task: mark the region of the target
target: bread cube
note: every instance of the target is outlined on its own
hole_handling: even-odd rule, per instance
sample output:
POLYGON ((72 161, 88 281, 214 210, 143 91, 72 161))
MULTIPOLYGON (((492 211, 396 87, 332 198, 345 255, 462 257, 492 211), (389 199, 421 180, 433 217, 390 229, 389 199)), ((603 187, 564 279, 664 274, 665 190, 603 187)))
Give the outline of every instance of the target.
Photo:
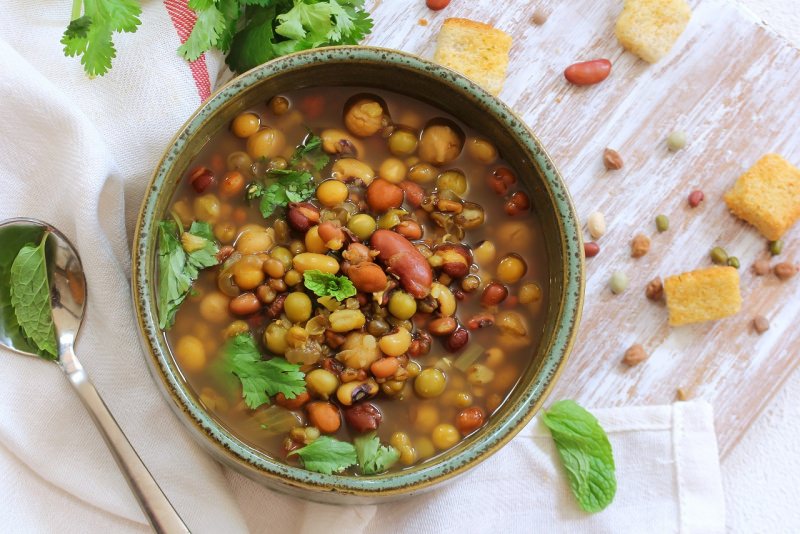
POLYGON ((674 326, 716 320, 736 314, 740 310, 742 302, 739 287, 739 275, 737 269, 727 266, 715 266, 668 277, 664 281, 664 289, 669 315, 669 325, 674 326))

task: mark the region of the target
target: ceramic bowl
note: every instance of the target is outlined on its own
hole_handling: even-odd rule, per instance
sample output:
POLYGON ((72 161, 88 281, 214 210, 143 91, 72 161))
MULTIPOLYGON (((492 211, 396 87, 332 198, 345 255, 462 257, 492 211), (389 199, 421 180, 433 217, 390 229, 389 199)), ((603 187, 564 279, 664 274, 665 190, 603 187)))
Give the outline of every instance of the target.
POLYGON ((500 101, 463 76, 415 56, 391 50, 366 47, 339 47, 319 49, 282 57, 239 76, 220 89, 195 112, 171 142, 156 169, 144 200, 137 226, 133 254, 133 293, 143 344, 152 373, 180 420, 209 452, 221 462, 274 489, 313 500, 335 503, 379 502, 427 490, 470 469, 502 447, 534 416, 553 386, 569 354, 581 313, 584 285, 582 244, 579 224, 568 193, 558 171, 538 139, 514 113, 500 101), (165 216, 171 197, 194 156, 217 130, 226 126, 233 116, 276 94, 303 87, 349 86, 372 87, 394 91, 429 103, 462 120, 494 142, 528 188, 535 209, 543 223, 550 274, 547 318, 540 343, 531 347, 530 361, 518 385, 498 412, 491 417, 485 427, 431 461, 401 471, 366 477, 318 474, 277 461, 239 439, 206 411, 181 375, 157 322, 156 295, 157 223, 165 216))

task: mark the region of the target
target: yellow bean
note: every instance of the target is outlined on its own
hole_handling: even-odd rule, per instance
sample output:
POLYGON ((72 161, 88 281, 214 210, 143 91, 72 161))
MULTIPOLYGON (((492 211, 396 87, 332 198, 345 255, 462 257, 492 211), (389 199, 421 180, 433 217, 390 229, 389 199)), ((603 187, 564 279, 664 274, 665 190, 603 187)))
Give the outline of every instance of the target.
POLYGON ((319 235, 319 225, 314 225, 306 233, 304 239, 306 250, 311 253, 323 254, 328 251, 323 240, 319 235))
POLYGON ((197 337, 190 335, 185 335, 179 339, 175 348, 175 355, 182 370, 191 373, 196 373, 201 371, 205 368, 206 362, 206 352, 202 342, 197 337))
POLYGON ((399 356, 405 353, 411 345, 412 339, 411 333, 408 330, 401 328, 396 333, 383 336, 379 341, 379 349, 385 354, 389 356, 399 356))
POLYGON ((359 310, 341 309, 343 310, 337 310, 330 314, 329 319, 330 325, 330 329, 335 332, 342 333, 357 329, 363 327, 366 321, 364 314, 359 310))
POLYGON ((457 444, 460 439, 460 435, 457 429, 451 424, 444 423, 438 425, 433 429, 432 436, 432 441, 435 447, 440 450, 447 449, 457 444))
POLYGON ((318 253, 303 252, 294 256, 292 261, 295 270, 302 274, 307 270, 319 270, 326 273, 335 274, 338 272, 340 267, 338 261, 333 257, 318 253))

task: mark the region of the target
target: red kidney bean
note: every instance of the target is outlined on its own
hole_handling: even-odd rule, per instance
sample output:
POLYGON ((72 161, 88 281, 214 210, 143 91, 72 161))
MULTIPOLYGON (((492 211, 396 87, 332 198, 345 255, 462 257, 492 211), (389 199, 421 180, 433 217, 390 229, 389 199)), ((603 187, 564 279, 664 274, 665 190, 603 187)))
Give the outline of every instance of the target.
POLYGON ((448 6, 451 0, 426 0, 426 4, 429 9, 436 11, 441 10, 448 6))
POLYGON ((444 346, 447 351, 454 353, 462 349, 467 343, 469 339, 469 333, 466 329, 459 327, 444 340, 444 346))
POLYGON ((511 195, 511 197, 505 202, 504 208, 507 214, 511 216, 514 216, 527 211, 530 209, 530 200, 527 194, 521 191, 517 191, 511 195))
POLYGON ((689 205, 693 208, 697 207, 701 203, 703 202, 704 198, 704 193, 700 190, 695 190, 690 193, 688 197, 688 201, 689 205))
POLYGON ((320 219, 319 209, 311 203, 305 202, 288 204, 287 219, 290 226, 295 230, 299 232, 304 233, 308 231, 310 227, 318 223, 320 219))
POLYGON ((489 176, 488 181, 492 190, 499 195, 505 195, 508 191, 510 187, 516 183, 516 177, 512 171, 506 167, 497 167, 489 176))
POLYGON ((586 242, 584 245, 585 258, 590 258, 596 256, 600 251, 599 245, 595 242, 586 242))
POLYGON ((456 417, 456 427, 462 435, 468 434, 483 425, 485 417, 483 410, 478 407, 474 406, 472 407, 466 408, 459 412, 456 417))
POLYGON ((564 70, 564 77, 572 84, 582 86, 595 84, 601 82, 607 78, 610 74, 612 65, 610 61, 606 59, 599 59, 590 61, 572 64, 564 70))
POLYGON ((397 233, 389 230, 379 229, 370 237, 370 246, 379 251, 378 259, 386 265, 389 272, 398 276, 404 289, 417 299, 423 298, 429 294, 433 278, 432 268, 426 259, 409 240, 397 233))
POLYGON ((214 176, 212 171, 206 167, 200 166, 192 170, 189 175, 189 181, 193 188, 198 194, 203 192, 214 183, 214 176))
POLYGON ((361 433, 376 430, 382 421, 382 414, 378 407, 370 403, 360 403, 344 409, 344 415, 345 420, 348 426, 355 431, 361 433))
POLYGON ((254 293, 248 292, 239 295, 230 301, 229 306, 229 310, 235 315, 243 316, 252 314, 259 310, 262 305, 254 293))
POLYGON ((494 282, 490 282, 484 289, 481 298, 481 305, 486 306, 486 307, 499 305, 502 301, 506 299, 508 295, 508 289, 500 283, 494 282))

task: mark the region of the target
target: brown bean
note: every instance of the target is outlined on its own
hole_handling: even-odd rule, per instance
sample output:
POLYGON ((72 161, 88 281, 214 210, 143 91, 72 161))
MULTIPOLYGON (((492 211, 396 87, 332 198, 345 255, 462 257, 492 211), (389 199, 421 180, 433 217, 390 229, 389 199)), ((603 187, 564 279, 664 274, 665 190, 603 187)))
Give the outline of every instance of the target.
POLYGON ((230 301, 229 308, 230 312, 240 316, 249 315, 258 311, 263 306, 255 294, 251 292, 249 292, 239 295, 230 301))
POLYGON ((214 176, 212 171, 208 167, 200 166, 194 169, 189 173, 188 178, 194 190, 198 193, 202 193, 211 186, 214 184, 214 176))
POLYGON ((280 316, 283 311, 284 306, 284 302, 288 295, 283 293, 282 295, 278 295, 272 303, 267 309, 265 314, 269 319, 274 319, 280 316))
POLYGON ((344 413, 345 420, 348 426, 353 430, 360 433, 376 430, 382 421, 382 413, 378 407, 370 403, 359 403, 349 407, 345 408, 344 413))
POLYGON ((221 263, 223 263, 232 255, 235 250, 234 246, 227 245, 220 248, 216 256, 217 260, 221 263))
POLYGON ((413 208, 419 207, 425 195, 424 189, 419 185, 417 183, 406 180, 397 185, 405 192, 405 201, 413 208))
POLYGON ((758 259, 753 265, 753 271, 756 276, 764 276, 770 272, 771 268, 769 260, 765 259, 758 259))
POLYGON ((444 342, 444 346, 446 350, 453 353, 459 351, 466 345, 469 339, 469 333, 466 329, 459 327, 446 338, 444 342))
POLYGON ((449 335, 457 329, 457 323, 455 318, 449 316, 447 317, 442 317, 435 319, 428 325, 428 329, 431 334, 435 336, 445 336, 449 335))
POLYGON ((759 315, 753 318, 753 328, 758 334, 762 334, 767 331, 770 327, 769 321, 764 315, 759 315))
POLYGON ((495 282, 490 282, 484 289, 481 298, 481 305, 487 307, 498 305, 505 300, 508 295, 508 289, 502 284, 495 282))
POLYGON ((382 178, 374 179, 368 187, 366 193, 366 202, 372 210, 379 213, 383 213, 393 208, 399 208, 402 204, 404 195, 403 190, 398 186, 382 178))
POLYGON ((457 415, 455 425, 456 427, 462 435, 466 435, 479 428, 484 424, 485 415, 482 409, 475 406, 473 406, 462 410, 457 415))
POLYGON ((342 254, 343 258, 351 264, 351 266, 364 262, 372 262, 372 256, 368 247, 361 243, 351 243, 342 254))
POLYGON ((511 195, 511 197, 505 202, 504 208, 507 214, 511 216, 515 216, 528 211, 530 208, 530 200, 527 194, 521 191, 517 191, 511 195))
POLYGON ((387 283, 387 277, 382 268, 377 264, 370 262, 362 262, 348 267, 347 276, 350 278, 357 290, 369 293, 374 293, 386 289, 387 283))
POLYGON ((691 207, 694 208, 698 206, 702 203, 704 199, 704 195, 703 191, 699 190, 694 190, 689 194, 688 198, 688 202, 691 207))
POLYGON ((429 294, 433 280, 433 271, 427 260, 411 242, 400 234, 389 230, 379 229, 371 236, 370 245, 379 252, 378 259, 386 265, 389 272, 397 276, 403 288, 417 299, 423 298, 429 294))
POLYGON ((658 276, 647 284, 645 292, 647 298, 654 301, 658 301, 662 299, 663 295, 663 285, 662 281, 658 276))
POLYGON ((385 357, 373 362, 370 367, 370 370, 375 378, 387 378, 395 374, 400 365, 397 357, 385 357))
POLYGON ((295 230, 299 232, 304 233, 312 226, 316 224, 320 221, 320 216, 319 209, 311 203, 305 202, 299 203, 288 203, 287 220, 290 226, 295 230))
POLYGON ((775 274, 779 279, 783 281, 787 280, 791 278, 797 274, 797 267, 793 264, 789 262, 782 262, 775 265, 773 269, 775 274))
POLYGON ((275 400, 276 404, 290 410, 295 410, 300 408, 310 400, 310 396, 308 392, 304 391, 297 395, 292 399, 288 399, 281 391, 276 395, 275 400))
POLYGON ((415 221, 410 220, 406 220, 399 223, 393 230, 410 240, 417 240, 421 238, 423 233, 422 227, 415 221))
POLYGON ((583 86, 596 84, 606 79, 610 74, 612 66, 611 62, 606 59, 599 59, 590 61, 578 63, 571 65, 565 69, 564 74, 565 77, 571 84, 583 86))
POLYGON ((506 167, 498 167, 489 175, 488 180, 490 188, 499 195, 506 195, 510 187, 516 183, 516 177, 510 169, 506 167))
POLYGON ((435 264, 439 263, 443 272, 454 279, 459 279, 469 274, 469 269, 472 262, 472 254, 469 249, 462 245, 458 244, 449 244, 438 245, 434 251, 434 255, 437 259, 433 260, 435 264))
POLYGON ((329 402, 315 401, 306 405, 306 410, 310 424, 319 429, 321 433, 328 434, 336 432, 341 427, 341 417, 338 408, 329 402))
POLYGON ((633 366, 637 365, 647 359, 648 355, 644 349, 642 345, 637 343, 628 348, 624 353, 623 362, 624 363, 629 366, 633 366))
POLYGON ((431 335, 428 332, 420 331, 416 335, 409 349, 408 354, 412 357, 424 356, 430 352, 432 341, 431 335))

